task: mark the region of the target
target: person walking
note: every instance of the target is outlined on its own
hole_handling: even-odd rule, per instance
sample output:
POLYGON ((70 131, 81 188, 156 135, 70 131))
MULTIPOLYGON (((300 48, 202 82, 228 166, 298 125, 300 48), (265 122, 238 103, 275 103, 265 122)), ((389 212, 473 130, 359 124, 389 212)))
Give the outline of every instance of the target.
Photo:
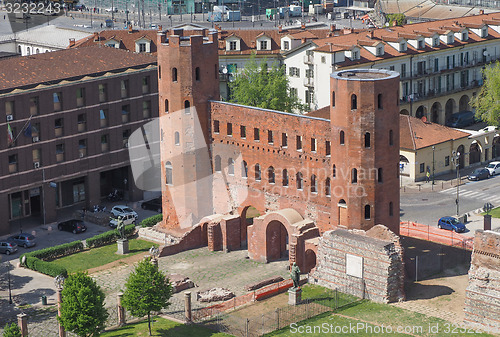
POLYGON ((428 183, 430 179, 430 172, 428 169, 426 172, 426 183, 428 183))

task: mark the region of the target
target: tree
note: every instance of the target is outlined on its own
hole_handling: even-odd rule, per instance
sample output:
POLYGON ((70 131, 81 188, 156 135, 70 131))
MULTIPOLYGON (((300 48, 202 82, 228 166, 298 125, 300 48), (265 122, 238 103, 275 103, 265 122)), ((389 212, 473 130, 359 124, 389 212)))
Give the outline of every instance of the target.
POLYGON ((239 104, 281 111, 292 112, 297 111, 302 112, 306 110, 306 106, 300 103, 299 98, 291 93, 288 79, 286 75, 284 66, 279 67, 275 62, 270 69, 268 69, 266 59, 257 64, 254 53, 252 54, 244 69, 239 73, 234 75, 234 80, 229 83, 230 91, 230 101, 239 104))
POLYGON ((476 116, 490 125, 496 126, 500 126, 500 63, 497 61, 494 65, 484 68, 482 72, 484 81, 479 94, 472 99, 470 104, 476 111, 476 116))
POLYGON ((389 26, 393 26, 395 21, 397 26, 401 26, 405 24, 406 22, 406 17, 404 14, 400 13, 393 13, 395 14, 390 14, 386 15, 386 19, 388 20, 389 26))
POLYGON ((3 337, 21 337, 21 331, 19 327, 16 323, 12 323, 11 325, 7 324, 4 329, 3 333, 3 337))
POLYGON ((159 311, 163 308, 166 308, 169 304, 168 302, 172 294, 172 288, 169 280, 156 266, 152 264, 150 258, 147 258, 138 263, 133 273, 130 274, 125 285, 126 289, 123 294, 122 302, 123 306, 129 310, 134 316, 141 317, 147 315, 148 319, 149 333, 151 337, 151 322, 150 317, 152 311, 159 311))
POLYGON ((85 272, 79 272, 74 274, 69 275, 65 281, 62 293, 61 316, 57 318, 65 330, 73 332, 81 337, 98 336, 100 331, 104 328, 104 324, 109 314, 104 307, 105 294, 92 278, 85 272))

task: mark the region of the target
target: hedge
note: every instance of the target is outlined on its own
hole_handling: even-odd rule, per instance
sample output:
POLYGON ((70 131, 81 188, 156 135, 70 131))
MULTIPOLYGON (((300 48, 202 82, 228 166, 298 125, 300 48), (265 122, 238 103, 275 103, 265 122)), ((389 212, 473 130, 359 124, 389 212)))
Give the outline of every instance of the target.
MULTIPOLYGON (((119 238, 119 235, 117 230, 113 230, 115 231, 110 231, 100 234, 97 235, 86 240, 87 247, 90 248, 94 248, 106 245, 115 241, 119 238)), ((135 224, 125 225, 125 234, 126 236, 130 236, 134 233, 135 229, 135 224)))
POLYGON ((53 260, 57 258, 73 254, 81 251, 85 248, 81 241, 75 241, 73 242, 59 245, 35 251, 28 253, 30 255, 45 261, 49 260, 53 260))
POLYGON ((163 214, 159 214, 152 216, 141 221, 140 225, 143 227, 151 227, 155 225, 159 222, 163 220, 163 214))

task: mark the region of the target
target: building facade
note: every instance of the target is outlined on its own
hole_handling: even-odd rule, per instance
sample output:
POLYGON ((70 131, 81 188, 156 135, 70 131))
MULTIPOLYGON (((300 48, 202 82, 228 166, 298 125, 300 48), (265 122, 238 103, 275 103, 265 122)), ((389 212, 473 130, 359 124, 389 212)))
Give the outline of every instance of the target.
POLYGON ((129 200, 142 200, 142 192, 134 186, 128 160, 128 138, 135 129, 158 115, 157 83, 154 79, 156 75, 156 59, 148 55, 139 55, 129 52, 95 46, 36 55, 0 60, 0 67, 5 70, 0 76, 0 113, 4 118, 0 125, 1 134, 0 143, 0 214, 0 234, 17 230, 16 226, 26 217, 36 218, 39 223, 50 223, 55 221, 59 209, 74 205, 90 208, 115 189, 121 190, 129 200), (57 64, 57 67, 47 68, 48 63, 57 64))

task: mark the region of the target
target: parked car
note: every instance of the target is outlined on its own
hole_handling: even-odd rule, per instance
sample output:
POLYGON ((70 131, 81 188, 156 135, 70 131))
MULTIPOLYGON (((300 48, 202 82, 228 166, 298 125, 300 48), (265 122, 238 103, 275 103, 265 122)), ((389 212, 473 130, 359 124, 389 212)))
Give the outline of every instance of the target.
POLYGON ((138 217, 138 215, 134 210, 127 206, 121 205, 116 205, 118 206, 114 206, 111 210, 111 213, 115 218, 120 215, 133 214, 136 220, 138 217))
POLYGON ((498 174, 500 174, 500 161, 494 161, 496 162, 492 162, 487 165, 486 168, 489 172, 491 176, 498 174))
POLYGON ((477 180, 488 179, 490 176, 490 172, 488 169, 484 168, 477 168, 479 169, 475 169, 472 173, 468 175, 468 180, 477 180))
POLYGON ((127 225, 135 223, 136 219, 132 213, 128 213, 130 214, 120 215, 115 218, 111 217, 110 219, 109 226, 112 228, 116 228, 120 219, 123 221, 124 225, 127 225))
POLYGON ((78 233, 85 232, 87 228, 83 221, 81 220, 75 219, 72 219, 65 221, 58 224, 58 230, 62 231, 62 230, 71 232, 75 234, 78 233))
POLYGON ((453 217, 443 217, 439 219, 438 224, 438 228, 452 230, 458 233, 460 232, 464 232, 466 229, 465 225, 455 218, 453 217))
POLYGON ((113 12, 117 13, 118 12, 118 8, 114 7, 109 7, 111 8, 106 8, 105 11, 110 13, 113 12))
POLYGON ((30 234, 26 233, 20 233, 22 234, 15 235, 8 238, 7 240, 10 241, 14 242, 19 246, 26 248, 35 246, 36 242, 36 240, 34 236, 30 234))
POLYGON ((144 209, 156 211, 160 213, 162 212, 162 198, 160 197, 153 199, 146 201, 141 204, 141 208, 144 209))
POLYGON ((0 241, 0 252, 5 254, 8 255, 9 255, 16 252, 18 249, 18 247, 16 243, 11 241, 0 241))

